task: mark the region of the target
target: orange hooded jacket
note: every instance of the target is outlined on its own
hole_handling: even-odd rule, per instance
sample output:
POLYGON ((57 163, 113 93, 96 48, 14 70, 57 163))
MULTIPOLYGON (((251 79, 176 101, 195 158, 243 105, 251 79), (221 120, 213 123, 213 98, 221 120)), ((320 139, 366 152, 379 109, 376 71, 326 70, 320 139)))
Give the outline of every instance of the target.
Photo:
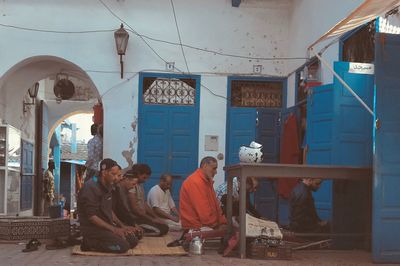
POLYGON ((204 226, 214 228, 221 224, 227 224, 226 220, 222 213, 221 208, 217 200, 213 186, 214 180, 208 180, 200 169, 198 169, 184 181, 180 191, 180 212, 182 227, 185 229, 198 229, 204 226))

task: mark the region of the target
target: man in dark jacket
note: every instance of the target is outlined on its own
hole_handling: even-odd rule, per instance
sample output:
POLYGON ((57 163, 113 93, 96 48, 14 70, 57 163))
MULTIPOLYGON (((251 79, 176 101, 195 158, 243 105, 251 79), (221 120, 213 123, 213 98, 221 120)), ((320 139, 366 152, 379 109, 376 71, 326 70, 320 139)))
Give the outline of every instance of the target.
POLYGON ((78 198, 78 208, 80 227, 83 237, 83 242, 80 248, 84 251, 94 251, 114 253, 123 253, 137 245, 138 241, 135 235, 135 228, 125 225, 117 218, 112 209, 112 190, 114 182, 118 179, 119 172, 119 168, 116 162, 111 159, 103 159, 100 164, 100 172, 98 180, 92 179, 86 182, 80 192, 78 198))
POLYGON ((326 221, 321 221, 317 214, 312 193, 312 191, 317 191, 322 183, 322 179, 312 178, 307 178, 302 180, 302 182, 298 183, 291 193, 289 200, 289 226, 291 231, 298 232, 311 232, 315 233, 328 232, 330 231, 330 224, 326 221))

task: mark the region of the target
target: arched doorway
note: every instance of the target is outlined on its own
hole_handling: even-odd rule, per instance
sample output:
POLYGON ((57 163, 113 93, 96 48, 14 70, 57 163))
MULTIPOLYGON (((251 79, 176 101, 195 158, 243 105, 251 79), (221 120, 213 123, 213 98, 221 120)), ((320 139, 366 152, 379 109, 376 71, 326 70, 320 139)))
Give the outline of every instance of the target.
MULTIPOLYGON (((21 184, 19 193, 21 197, 20 205, 24 204, 23 208, 19 208, 17 215, 31 215, 39 213, 39 203, 42 196, 41 184, 43 171, 47 168, 48 156, 49 136, 54 129, 56 124, 66 116, 79 112, 90 112, 96 103, 101 102, 101 98, 95 84, 89 76, 82 68, 71 62, 59 57, 43 55, 28 58, 17 63, 0 77, 0 92, 3 96, 0 100, 0 124, 11 125, 20 132, 22 144, 30 143, 33 155, 30 159, 33 166, 32 173, 25 173, 24 166, 28 157, 22 158, 20 172, 21 184), (62 97, 54 88, 62 78, 72 83, 74 88, 73 92, 68 99, 62 97), (34 101, 28 96, 28 90, 35 82, 39 82, 39 89, 35 105, 26 105, 23 111, 24 102, 34 101), (32 191, 32 204, 27 204, 28 197, 22 198, 28 191, 32 191)), ((0 196, 7 196, 7 176, 3 175, 4 182, 0 181, 0 196)), ((24 150, 24 144, 20 150, 24 150)), ((2 166, 5 170, 7 165, 2 166)))

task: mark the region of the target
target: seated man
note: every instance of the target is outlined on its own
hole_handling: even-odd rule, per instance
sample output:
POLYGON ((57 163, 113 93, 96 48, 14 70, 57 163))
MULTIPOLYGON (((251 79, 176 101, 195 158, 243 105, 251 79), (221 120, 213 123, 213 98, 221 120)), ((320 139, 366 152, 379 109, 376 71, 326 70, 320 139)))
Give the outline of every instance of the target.
POLYGON ((145 200, 145 195, 143 185, 144 183, 151 174, 151 168, 146 164, 134 164, 131 169, 133 177, 138 179, 138 184, 129 190, 128 196, 128 200, 130 208, 133 214, 137 217, 136 221, 144 230, 144 236, 162 236, 168 233, 169 229, 165 222, 159 218, 157 216, 147 203, 145 200))
POLYGON ((327 221, 323 221, 318 217, 314 203, 314 200, 312 195, 312 191, 317 191, 321 184, 322 180, 315 178, 306 178, 296 185, 296 186, 292 191, 290 195, 289 202, 289 227, 291 231, 298 232, 309 232, 315 233, 330 232, 330 225, 327 221))
MULTIPOLYGON (((246 179, 246 211, 251 215, 259 219, 261 216, 255 208, 250 199, 250 194, 256 191, 258 185, 258 181, 255 177, 251 177, 246 179)), ((240 185, 238 180, 235 176, 233 179, 233 185, 232 196, 233 200, 232 205, 232 216, 239 216, 239 189, 240 185)), ((224 214, 226 216, 227 193, 227 181, 217 187, 216 192, 217 198, 219 201, 224 214)))
POLYGON ((175 204, 172 198, 170 191, 172 184, 172 176, 168 174, 162 174, 160 178, 159 184, 152 187, 148 194, 147 201, 149 205, 157 215, 160 218, 166 223, 171 230, 176 231, 180 231, 182 228, 179 221, 179 213, 175 206, 175 204))
POLYGON ((123 176, 118 178, 119 180, 114 184, 114 188, 112 193, 113 201, 113 210, 115 214, 118 218, 120 220, 125 224, 131 226, 136 230, 135 234, 138 239, 141 239, 143 232, 142 228, 137 225, 137 218, 132 212, 129 206, 128 198, 128 194, 130 189, 137 185, 138 181, 137 177, 134 176, 132 170, 128 170, 123 176))
POLYGON ((201 161, 199 168, 183 182, 180 193, 180 209, 182 228, 188 230, 209 230, 218 231, 216 235, 223 236, 226 231, 226 226, 227 222, 220 207, 213 188, 213 179, 217 172, 218 163, 214 157, 204 157, 201 161))
POLYGON ((115 215, 112 210, 112 187, 119 174, 119 169, 117 163, 111 159, 103 159, 100 164, 100 173, 97 181, 92 179, 86 182, 80 192, 78 198, 78 207, 80 226, 83 238, 81 249, 84 251, 94 251, 116 253, 123 253, 137 245, 138 241, 134 234, 134 229, 123 224, 115 215))

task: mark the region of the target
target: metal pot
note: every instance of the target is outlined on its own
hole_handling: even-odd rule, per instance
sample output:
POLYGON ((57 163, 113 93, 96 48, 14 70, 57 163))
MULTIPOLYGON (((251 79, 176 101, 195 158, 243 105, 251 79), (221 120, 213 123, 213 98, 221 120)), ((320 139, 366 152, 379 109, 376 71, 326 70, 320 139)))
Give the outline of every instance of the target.
POLYGON ((200 255, 204 254, 204 250, 203 246, 204 240, 202 240, 199 236, 195 236, 191 241, 190 243, 189 250, 190 254, 199 255, 200 255))

